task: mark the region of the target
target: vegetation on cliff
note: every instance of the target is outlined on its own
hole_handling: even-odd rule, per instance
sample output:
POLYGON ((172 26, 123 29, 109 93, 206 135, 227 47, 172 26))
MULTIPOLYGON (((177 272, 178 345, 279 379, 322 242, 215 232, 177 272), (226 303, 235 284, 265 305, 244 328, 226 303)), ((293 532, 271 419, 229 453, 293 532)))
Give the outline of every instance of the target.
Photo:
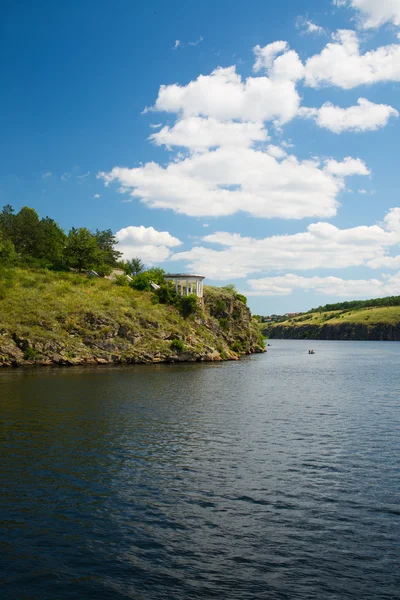
POLYGON ((283 322, 269 325, 262 324, 260 327, 264 334, 272 338, 301 339, 327 339, 382 340, 389 340, 400 341, 400 296, 376 299, 368 301, 358 301, 346 302, 333 305, 327 305, 296 317, 290 318, 283 322))
POLYGON ((263 342, 257 324, 252 318, 243 298, 231 288, 205 288, 205 309, 197 305, 185 313, 184 304, 164 303, 155 293, 136 290, 129 286, 99 278, 91 278, 78 273, 16 268, 2 268, 0 275, 0 365, 44 364, 137 363, 237 359, 241 354, 263 351, 263 342))

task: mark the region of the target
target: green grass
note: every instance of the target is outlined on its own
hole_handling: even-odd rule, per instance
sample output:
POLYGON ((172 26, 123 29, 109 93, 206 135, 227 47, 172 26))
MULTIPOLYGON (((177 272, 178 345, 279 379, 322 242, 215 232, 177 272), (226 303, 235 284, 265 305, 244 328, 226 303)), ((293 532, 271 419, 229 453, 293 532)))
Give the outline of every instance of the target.
MULTIPOLYGON (((386 307, 376 307, 348 310, 341 310, 325 312, 317 312, 293 318, 278 324, 277 326, 285 328, 300 326, 313 325, 323 326, 324 324, 335 325, 346 323, 370 325, 381 324, 388 324, 395 325, 400 323, 400 306, 390 306, 386 307)), ((260 324, 260 329, 265 329, 265 324, 260 324)))
POLYGON ((257 338, 258 329, 255 333, 247 320, 247 308, 238 301, 233 292, 224 291, 220 293, 217 288, 205 292, 206 308, 204 312, 184 318, 176 307, 154 302, 154 293, 137 291, 129 287, 118 285, 106 279, 89 278, 75 273, 15 268, 0 270, 0 332, 6 336, 0 339, 0 358, 6 354, 2 349, 6 338, 16 340, 27 360, 39 361, 43 355, 63 351, 66 357, 89 356, 96 347, 99 356, 115 353, 119 356, 139 356, 160 352, 170 357, 177 351, 170 339, 179 339, 184 348, 195 353, 203 354, 220 347, 225 355, 229 357, 235 331, 246 337, 244 348, 252 345, 257 338), (243 319, 232 320, 235 329, 227 334, 212 315, 213 302, 216 297, 224 299, 226 313, 230 311, 232 303, 243 312, 243 319))

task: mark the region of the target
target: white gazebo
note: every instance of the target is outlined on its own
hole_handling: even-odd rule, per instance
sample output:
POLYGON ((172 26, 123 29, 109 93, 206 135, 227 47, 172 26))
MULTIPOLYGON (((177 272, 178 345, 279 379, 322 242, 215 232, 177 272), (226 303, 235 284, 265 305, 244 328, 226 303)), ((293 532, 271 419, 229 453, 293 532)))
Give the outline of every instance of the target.
POLYGON ((201 299, 203 298, 203 281, 205 278, 204 276, 191 274, 165 274, 164 277, 167 282, 171 282, 175 287, 176 293, 182 296, 187 296, 191 294, 196 294, 197 297, 201 299))

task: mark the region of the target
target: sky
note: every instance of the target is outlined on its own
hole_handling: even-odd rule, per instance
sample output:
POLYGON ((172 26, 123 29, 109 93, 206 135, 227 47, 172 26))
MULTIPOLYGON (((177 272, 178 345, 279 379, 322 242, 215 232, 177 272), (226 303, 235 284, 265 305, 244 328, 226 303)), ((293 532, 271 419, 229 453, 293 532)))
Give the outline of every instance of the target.
POLYGON ((0 151, 0 207, 9 203, 17 210, 26 205, 56 220, 67 232, 72 226, 113 230, 126 259, 138 256, 149 266, 160 266, 167 271, 203 274, 210 285, 233 284, 248 297, 252 312, 265 315, 302 311, 327 303, 400 294, 400 198, 399 194, 400 142, 400 0, 258 0, 148 1, 114 0, 26 1, 0 2, 0 151))

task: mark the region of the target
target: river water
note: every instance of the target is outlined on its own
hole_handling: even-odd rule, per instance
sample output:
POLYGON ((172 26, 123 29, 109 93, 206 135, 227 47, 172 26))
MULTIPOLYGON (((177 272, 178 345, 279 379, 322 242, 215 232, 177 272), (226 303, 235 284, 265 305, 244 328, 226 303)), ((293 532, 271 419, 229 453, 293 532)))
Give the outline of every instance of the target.
POLYGON ((248 357, 237 363, 0 371, 0 518, 0 596, 2 600, 243 599, 400 599, 400 343, 379 342, 342 342, 273 340, 268 354, 248 357), (317 354, 307 355, 312 343, 317 354))

